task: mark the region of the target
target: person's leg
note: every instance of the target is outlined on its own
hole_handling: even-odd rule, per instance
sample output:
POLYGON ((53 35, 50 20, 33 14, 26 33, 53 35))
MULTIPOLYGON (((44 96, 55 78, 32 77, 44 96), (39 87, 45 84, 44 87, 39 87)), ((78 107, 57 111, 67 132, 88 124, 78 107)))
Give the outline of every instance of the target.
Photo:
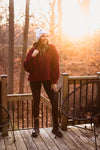
POLYGON ((32 90, 33 102, 33 109, 34 123, 34 130, 32 131, 32 135, 33 137, 37 137, 39 132, 39 110, 40 98, 41 86, 41 82, 30 82, 31 92, 32 90))
POLYGON ((60 130, 59 131, 58 118, 58 93, 53 91, 51 88, 51 82, 49 81, 43 81, 43 85, 46 92, 50 100, 52 106, 52 110, 53 124, 53 128, 52 132, 57 135, 57 136, 62 137, 62 134, 60 130))

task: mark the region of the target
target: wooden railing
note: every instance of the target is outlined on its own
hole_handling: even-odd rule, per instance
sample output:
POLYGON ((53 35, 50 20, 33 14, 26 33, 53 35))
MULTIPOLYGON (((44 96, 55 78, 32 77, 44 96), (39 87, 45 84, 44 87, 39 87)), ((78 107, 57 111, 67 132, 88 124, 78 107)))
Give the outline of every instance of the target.
MULTIPOLYGON (((0 100, 1 98, 0 102, 4 107, 8 108, 11 114, 13 123, 15 129, 30 128, 34 126, 33 123, 33 118, 32 107, 33 103, 32 99, 32 95, 31 93, 25 94, 7 94, 7 75, 1 75, 0 83, 1 83, 0 89, 1 93, 0 100), (27 123, 26 121, 27 119, 27 123)), ((61 78, 62 76, 62 82, 61 87, 58 94, 59 96, 59 107, 61 119, 60 117, 59 121, 61 124, 61 128, 64 130, 68 129, 67 128, 67 123, 68 121, 64 115, 62 115, 61 110, 61 106, 63 102, 63 101, 73 89, 78 86, 82 83, 86 82, 88 80, 93 80, 100 79, 100 72, 99 72, 94 76, 70 76, 66 73, 62 73, 61 78)), ((51 105, 49 99, 48 99, 42 95, 41 96, 40 113, 40 127, 43 127, 52 126, 51 108, 51 105)))
MULTIPOLYGON (((94 76, 70 76, 66 73, 64 73, 62 74, 63 78, 63 82, 62 86, 63 84, 62 91, 63 91, 62 98, 62 102, 61 102, 62 104, 65 99, 69 94, 70 93, 74 90, 75 90, 76 87, 79 86, 84 83, 92 80, 100 80, 100 72, 96 72, 98 73, 94 76)), ((62 115, 61 120, 61 127, 63 130, 67 130, 68 120, 64 115, 62 115)), ((65 109, 67 110, 66 106, 65 109)), ((98 89, 100 88, 99 86, 98 89)))
MULTIPOLYGON (((28 94, 8 94, 7 96, 8 104, 8 108, 11 114, 14 126, 14 129, 31 128, 33 128, 34 125, 33 120, 33 101, 32 94, 30 93, 28 94)), ((51 112, 51 105, 48 99, 46 98, 42 95, 41 95, 40 112, 40 127, 46 127, 51 126, 52 122, 50 121, 53 120, 49 117, 51 117, 51 115, 49 115, 50 110, 51 112), (49 119, 49 122, 48 120, 49 119)))
MULTIPOLYGON (((33 128, 34 124, 33 126, 33 114, 32 111, 33 113, 32 105, 33 107, 33 103, 32 99, 33 101, 32 95, 31 93, 25 94, 7 94, 7 75, 1 75, 0 82, 0 102, 4 107, 8 109, 11 115, 13 124, 14 125, 14 129, 31 128, 33 128), (27 119, 27 123, 26 121, 27 119)), ((51 105, 49 99, 48 99, 42 95, 41 95, 40 112, 40 123, 41 123, 40 125, 41 127, 50 126, 52 125, 52 118, 50 114, 49 116, 49 112, 51 111, 51 105)))

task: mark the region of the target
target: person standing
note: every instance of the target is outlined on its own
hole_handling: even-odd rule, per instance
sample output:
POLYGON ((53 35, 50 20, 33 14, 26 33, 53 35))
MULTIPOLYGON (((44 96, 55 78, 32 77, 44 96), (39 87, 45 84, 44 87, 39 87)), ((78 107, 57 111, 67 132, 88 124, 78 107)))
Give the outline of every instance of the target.
POLYGON ((39 109, 41 90, 41 86, 42 84, 50 100, 52 107, 53 126, 52 133, 59 137, 62 137, 63 135, 60 129, 59 130, 58 117, 58 97, 57 86, 57 82, 59 78, 59 56, 58 52, 56 48, 53 44, 49 44, 48 34, 47 31, 39 27, 35 30, 36 34, 36 42, 34 43, 32 49, 31 47, 27 54, 23 64, 25 70, 29 73, 28 80, 30 81, 30 85, 32 93, 33 99, 33 108, 34 124, 34 128, 32 132, 32 136, 35 137, 37 137, 39 133, 39 109))

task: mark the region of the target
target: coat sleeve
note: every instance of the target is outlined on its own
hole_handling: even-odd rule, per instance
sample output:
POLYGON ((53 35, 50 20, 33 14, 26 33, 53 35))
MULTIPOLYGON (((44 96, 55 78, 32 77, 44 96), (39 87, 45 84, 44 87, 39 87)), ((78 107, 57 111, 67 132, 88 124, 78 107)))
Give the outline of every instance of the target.
POLYGON ((59 78, 60 73, 59 68, 59 54, 55 46, 53 44, 52 49, 52 54, 51 67, 51 82, 53 83, 57 83, 57 82, 59 78))
POLYGON ((27 71, 29 73, 33 73, 34 72, 34 68, 36 63, 35 58, 36 60, 35 56, 33 59, 32 54, 34 50, 32 49, 30 49, 26 56, 26 57, 23 63, 23 66, 26 72, 27 71))

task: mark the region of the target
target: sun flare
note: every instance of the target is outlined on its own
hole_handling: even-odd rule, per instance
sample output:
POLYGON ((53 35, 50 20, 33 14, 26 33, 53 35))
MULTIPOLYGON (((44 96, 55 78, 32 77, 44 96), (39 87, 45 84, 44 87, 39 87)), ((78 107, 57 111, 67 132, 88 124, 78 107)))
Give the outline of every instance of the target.
POLYGON ((26 0, 15 0, 14 3, 15 7, 14 5, 15 9, 17 9, 18 11, 26 8, 25 7, 26 0))
MULTIPOLYGON (((69 38, 72 40, 78 40, 83 38, 87 36, 88 34, 88 32, 93 35, 98 28, 99 28, 100 31, 100 19, 98 23, 97 19, 98 21, 98 16, 100 16, 100 1, 98 0, 90 0, 89 3, 89 15, 86 15, 86 13, 82 13, 82 12, 81 8, 79 4, 79 0, 62 0, 62 33, 64 36, 65 37, 69 38)), ((50 19, 49 16, 48 11, 50 8, 49 4, 49 0, 30 0, 30 13, 35 15, 37 22, 41 14, 42 18, 41 16, 42 21, 46 22, 45 17, 46 19, 47 17, 48 23, 50 19), (42 11, 43 13, 43 14, 41 13, 42 11), (45 18, 43 16, 44 14, 45 18), (41 12, 40 10, 41 7, 41 12)), ((19 18, 20 14, 24 14, 25 12, 25 6, 26 0, 16 0, 14 1, 15 9, 15 15, 17 19, 19 18)), ((58 6, 58 1, 56 1, 55 18, 55 24, 59 23, 58 22, 57 16, 58 6)), ((23 24, 23 20, 21 20, 25 18, 22 18, 21 16, 20 23, 23 24)), ((85 2, 83 1, 85 0, 80 0, 81 3, 85 2)), ((50 27, 49 25, 48 27, 50 27)))
POLYGON ((81 38, 85 36, 87 29, 87 25, 86 18, 87 20, 86 16, 85 16, 81 13, 80 8, 77 2, 78 1, 72 1, 72 0, 70 1, 66 0, 66 5, 64 2, 63 5, 63 31, 64 35, 68 35, 68 37, 75 40, 76 38, 76 40, 81 38))

